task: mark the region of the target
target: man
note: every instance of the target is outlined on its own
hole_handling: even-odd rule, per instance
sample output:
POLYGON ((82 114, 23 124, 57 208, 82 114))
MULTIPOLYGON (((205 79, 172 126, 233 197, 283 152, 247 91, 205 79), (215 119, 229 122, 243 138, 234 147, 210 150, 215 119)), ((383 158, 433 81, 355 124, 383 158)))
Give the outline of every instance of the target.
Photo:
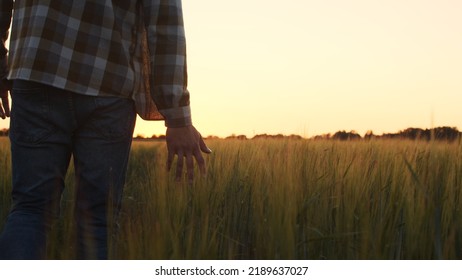
POLYGON ((76 198, 75 213, 78 243, 77 258, 107 259, 107 209, 109 204, 119 209, 136 113, 147 119, 165 119, 168 154, 167 166, 169 170, 176 154, 177 158, 176 179, 181 180, 185 160, 188 180, 193 180, 194 159, 198 165, 201 173, 205 174, 205 164, 201 152, 210 153, 199 133, 192 125, 187 87, 186 52, 181 0, 84 0, 74 1, 52 0, 0 0, 0 35, 3 43, 0 47, 0 75, 1 118, 9 116, 8 92, 10 88, 13 105, 11 112, 10 135, 12 159, 13 205, 0 239, 0 259, 45 259, 46 237, 53 219, 57 216, 67 168, 72 154, 76 176, 76 198), (13 10, 9 54, 5 46, 13 10))

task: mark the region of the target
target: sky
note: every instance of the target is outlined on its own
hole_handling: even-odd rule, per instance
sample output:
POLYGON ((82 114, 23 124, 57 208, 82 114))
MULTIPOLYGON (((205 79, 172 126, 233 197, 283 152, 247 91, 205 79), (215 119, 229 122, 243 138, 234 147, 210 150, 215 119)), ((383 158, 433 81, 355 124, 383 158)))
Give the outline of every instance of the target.
MULTIPOLYGON (((440 126, 462 127, 462 16, 462 0, 293 0, 184 0, 183 5, 188 51, 189 86, 194 126, 205 136, 212 135, 223 137, 233 134, 244 134, 251 137, 257 134, 296 134, 307 137, 344 130, 354 130, 361 134, 371 129, 375 134, 394 132, 411 127, 429 128, 440 126)), ((139 119, 134 133, 148 136, 165 133, 163 122, 149 122, 139 119)), ((0 127, 8 127, 7 121, 0 121, 0 127)))

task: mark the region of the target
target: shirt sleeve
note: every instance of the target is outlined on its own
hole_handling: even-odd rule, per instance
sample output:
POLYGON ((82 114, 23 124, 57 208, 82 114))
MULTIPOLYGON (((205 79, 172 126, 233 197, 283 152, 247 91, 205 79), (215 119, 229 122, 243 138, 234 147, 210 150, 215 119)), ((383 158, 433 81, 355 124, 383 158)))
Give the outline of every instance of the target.
POLYGON ((191 118, 190 101, 187 83, 186 44, 181 0, 143 0, 144 22, 147 35, 147 42, 150 55, 150 83, 151 95, 160 113, 164 116, 167 127, 180 127, 192 124, 191 118))
POLYGON ((8 51, 5 45, 6 41, 8 38, 12 14, 13 4, 13 0, 0 0, 0 36, 1 40, 0 49, 0 80, 6 78, 8 72, 7 61, 7 55, 8 51))

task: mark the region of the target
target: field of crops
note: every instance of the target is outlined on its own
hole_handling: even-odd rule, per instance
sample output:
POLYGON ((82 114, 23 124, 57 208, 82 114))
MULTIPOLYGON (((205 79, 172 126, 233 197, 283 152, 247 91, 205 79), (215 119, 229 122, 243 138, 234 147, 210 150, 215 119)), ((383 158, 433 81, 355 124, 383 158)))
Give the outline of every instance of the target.
MULTIPOLYGON (((209 140, 208 145, 215 152, 207 157, 208 175, 190 185, 174 182, 172 174, 166 174, 165 167, 166 152, 164 142, 134 142, 129 167, 118 234, 112 238, 111 257, 117 259, 456 259, 462 259, 462 143, 453 143, 388 140, 354 141, 266 140, 209 140)), ((55 226, 49 242, 49 257, 55 259, 73 259, 73 222, 72 218, 73 190, 72 169, 70 169, 62 205, 62 216, 55 226)), ((10 174, 8 143, 7 138, 0 138, 0 229, 9 210, 10 174)))

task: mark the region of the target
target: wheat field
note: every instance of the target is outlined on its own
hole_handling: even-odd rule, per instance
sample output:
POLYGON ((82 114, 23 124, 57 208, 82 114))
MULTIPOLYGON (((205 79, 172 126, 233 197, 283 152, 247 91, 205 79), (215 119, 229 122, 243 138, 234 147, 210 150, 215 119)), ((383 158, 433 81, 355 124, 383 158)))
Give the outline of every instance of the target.
MULTIPOLYGON (((462 215, 461 211, 462 189, 462 144, 458 142, 451 143, 396 140, 349 141, 277 140, 217 140, 206 141, 213 153, 207 157, 208 174, 191 185, 175 182, 173 175, 165 171, 166 152, 165 143, 153 141, 134 141, 132 149, 122 207, 116 234, 111 235, 110 256, 114 259, 358 259, 462 259, 462 215)), ((73 172, 71 167, 66 181, 67 186, 63 195, 61 217, 54 226, 49 242, 48 250, 50 259, 72 259, 74 242, 72 213, 73 197, 73 172)), ((6 138, 0 138, 0 229, 4 223, 10 204, 9 193, 11 189, 9 144, 6 138)))

